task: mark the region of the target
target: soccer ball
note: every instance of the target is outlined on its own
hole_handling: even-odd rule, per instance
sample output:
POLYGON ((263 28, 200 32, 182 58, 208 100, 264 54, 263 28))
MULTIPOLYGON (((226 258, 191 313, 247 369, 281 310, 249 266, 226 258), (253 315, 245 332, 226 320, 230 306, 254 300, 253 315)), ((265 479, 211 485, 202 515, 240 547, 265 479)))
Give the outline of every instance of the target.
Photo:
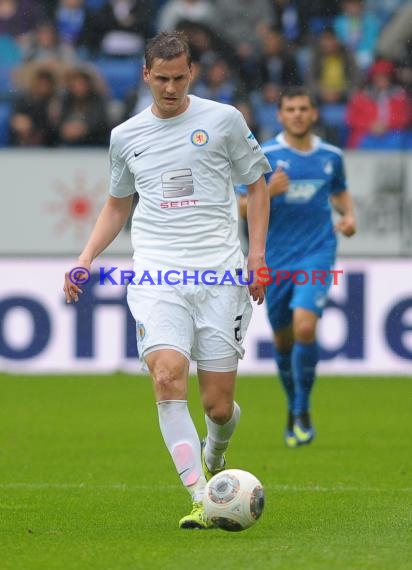
POLYGON ((244 530, 252 526, 261 517, 264 507, 264 492, 262 484, 254 475, 246 471, 238 469, 227 469, 213 476, 206 485, 203 502, 206 515, 217 527, 227 531, 235 532, 244 530))

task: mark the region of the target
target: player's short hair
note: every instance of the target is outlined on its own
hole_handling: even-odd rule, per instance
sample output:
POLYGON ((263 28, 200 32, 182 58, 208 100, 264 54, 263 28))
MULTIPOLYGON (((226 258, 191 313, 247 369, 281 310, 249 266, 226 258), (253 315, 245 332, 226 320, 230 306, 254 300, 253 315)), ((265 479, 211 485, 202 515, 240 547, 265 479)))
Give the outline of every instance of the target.
POLYGON ((191 64, 191 56, 189 44, 186 36, 183 32, 177 31, 173 31, 169 32, 161 32, 147 42, 145 52, 145 65, 149 70, 152 66, 155 58, 166 60, 171 60, 184 54, 186 55, 189 67, 191 64))
POLYGON ((284 99, 290 99, 295 97, 299 97, 303 96, 308 98, 312 107, 317 107, 316 99, 312 93, 306 88, 302 86, 294 86, 292 87, 288 87, 281 91, 278 104, 279 108, 281 108, 283 103, 284 99))

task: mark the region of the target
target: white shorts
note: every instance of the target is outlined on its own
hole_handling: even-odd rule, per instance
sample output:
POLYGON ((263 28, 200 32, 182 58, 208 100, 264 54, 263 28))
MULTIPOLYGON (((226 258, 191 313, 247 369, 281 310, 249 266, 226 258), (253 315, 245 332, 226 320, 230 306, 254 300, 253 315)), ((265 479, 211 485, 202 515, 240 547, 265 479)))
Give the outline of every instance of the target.
POLYGON ((209 361, 223 359, 236 355, 243 359, 244 352, 242 342, 251 318, 252 307, 247 286, 217 285, 203 284, 159 285, 150 286, 128 285, 127 296, 128 305, 136 322, 138 352, 141 360, 156 347, 172 348, 182 353, 189 359, 209 361))

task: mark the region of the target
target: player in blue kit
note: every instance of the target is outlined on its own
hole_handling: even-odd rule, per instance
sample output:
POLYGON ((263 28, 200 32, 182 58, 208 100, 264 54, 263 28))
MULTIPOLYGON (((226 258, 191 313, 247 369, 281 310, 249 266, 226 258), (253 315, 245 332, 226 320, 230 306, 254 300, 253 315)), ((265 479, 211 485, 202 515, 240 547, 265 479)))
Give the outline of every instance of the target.
MULTIPOLYGON (((278 116, 284 131, 263 145, 263 150, 271 165, 274 172, 266 175, 271 198, 270 219, 266 247, 266 260, 273 280, 267 287, 266 303, 269 320, 274 333, 275 357, 281 382, 286 393, 288 405, 288 413, 285 441, 287 446, 292 447, 311 442, 315 434, 310 415, 310 396, 314 385, 316 366, 318 362, 318 346, 316 340, 316 327, 327 300, 327 293, 335 274, 329 272, 334 266, 337 244, 336 231, 350 237, 356 232, 356 225, 353 202, 347 190, 342 153, 338 148, 326 143, 313 134, 313 127, 319 115, 314 101, 304 88, 299 87, 286 90, 280 97, 278 116), (331 206, 341 215, 337 223, 333 224, 331 206)), ((240 210, 242 217, 246 215, 247 199, 240 188, 240 210)))

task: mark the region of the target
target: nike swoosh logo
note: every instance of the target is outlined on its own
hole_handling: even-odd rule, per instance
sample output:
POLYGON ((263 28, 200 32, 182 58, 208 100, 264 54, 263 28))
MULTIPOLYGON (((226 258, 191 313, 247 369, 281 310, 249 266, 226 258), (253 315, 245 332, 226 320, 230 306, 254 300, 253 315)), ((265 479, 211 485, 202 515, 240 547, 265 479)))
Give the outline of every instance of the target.
POLYGON ((139 152, 134 152, 134 156, 137 157, 139 156, 147 150, 148 150, 147 148, 139 152))
POLYGON ((185 473, 191 469, 191 467, 184 469, 183 471, 179 472, 179 476, 181 476, 185 473))

